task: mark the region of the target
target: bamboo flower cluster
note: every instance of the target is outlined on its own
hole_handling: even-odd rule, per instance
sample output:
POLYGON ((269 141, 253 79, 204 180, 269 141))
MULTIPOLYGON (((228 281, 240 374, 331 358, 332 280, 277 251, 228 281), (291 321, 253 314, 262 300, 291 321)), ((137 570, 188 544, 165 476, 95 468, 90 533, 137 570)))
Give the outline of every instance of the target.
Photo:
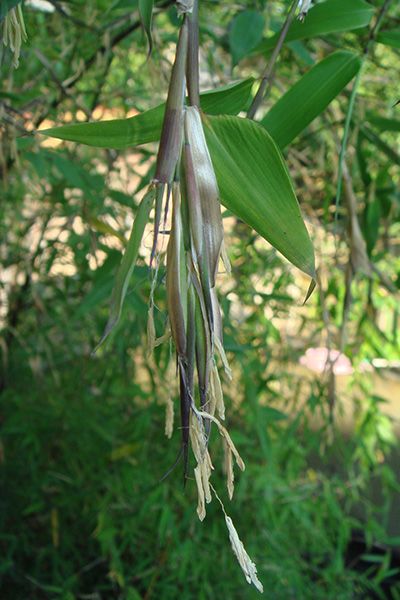
MULTIPOLYGON (((217 362, 224 368, 226 378, 231 378, 231 373, 223 345, 221 311, 216 291, 216 279, 221 262, 229 272, 229 264, 224 249, 222 217, 217 181, 203 129, 203 117, 199 108, 198 81, 198 60, 197 1, 181 0, 177 5, 178 11, 183 17, 169 88, 157 160, 155 177, 143 201, 149 214, 148 203, 154 203, 154 236, 150 262, 155 268, 148 315, 148 345, 150 351, 171 334, 175 346, 177 371, 179 379, 181 428, 182 439, 180 456, 183 456, 185 483, 189 472, 189 449, 192 449, 196 463, 194 473, 198 494, 197 512, 200 520, 206 517, 206 504, 212 500, 211 490, 216 494, 210 482, 213 466, 209 450, 209 440, 212 423, 217 427, 223 441, 228 494, 231 499, 234 491, 234 461, 242 471, 245 466, 227 430, 220 422, 226 418, 222 389, 217 362), (172 204, 171 226, 166 255, 166 275, 168 326, 165 335, 157 339, 154 322, 154 296, 158 267, 163 257, 158 243, 160 232, 165 232, 168 212, 172 204), (189 103, 184 102, 187 88, 189 103)), ((257 578, 255 566, 247 555, 230 519, 224 511, 232 547, 249 583, 254 583, 261 592, 262 586, 257 578)), ((173 408, 170 398, 167 404, 166 434, 170 437, 172 432, 173 408)))
MULTIPOLYGON (((166 279, 169 326, 176 350, 179 381, 182 440, 182 453, 184 460, 184 479, 188 477, 190 444, 197 462, 195 476, 199 494, 198 514, 201 520, 205 518, 205 503, 211 500, 209 480, 213 468, 208 450, 208 441, 211 423, 215 422, 224 439, 228 493, 232 498, 234 486, 232 454, 241 470, 245 467, 228 433, 215 416, 225 419, 225 411, 222 388, 217 363, 218 356, 229 379, 231 374, 223 346, 221 312, 216 291, 216 279, 221 259, 229 271, 229 264, 223 249, 223 229, 217 181, 203 130, 202 116, 197 105, 185 105, 185 92, 187 81, 199 76, 189 71, 191 33, 189 17, 193 4, 180 2, 180 10, 185 9, 170 83, 153 187, 155 202, 155 219, 152 261, 159 262, 157 243, 162 219, 166 222, 166 213, 172 203, 171 228, 166 256, 166 279)), ((153 289, 150 302, 148 327, 149 347, 153 348, 157 343, 153 319, 153 289)), ((169 421, 165 430, 171 432, 171 408, 168 404, 169 421)))
POLYGON ((3 20, 1 35, 3 43, 7 48, 8 45, 13 53, 13 64, 14 68, 18 68, 22 42, 27 41, 27 34, 25 26, 21 4, 19 4, 15 7, 10 9, 3 20))
MULTIPOLYGON (((234 462, 243 471, 245 466, 227 430, 221 423, 225 418, 224 400, 218 367, 218 362, 229 380, 232 376, 223 345, 221 311, 216 290, 216 282, 220 263, 224 264, 226 272, 231 270, 224 246, 224 237, 218 186, 203 127, 203 116, 199 107, 198 12, 198 0, 180 0, 175 3, 182 20, 174 64, 172 68, 156 165, 155 176, 139 206, 129 241, 118 272, 111 300, 110 315, 103 335, 94 353, 117 324, 146 223, 154 206, 154 235, 149 266, 154 266, 148 313, 147 332, 149 354, 164 341, 172 337, 176 351, 176 368, 179 381, 182 443, 177 462, 183 456, 185 484, 189 474, 189 451, 191 447, 196 463, 194 474, 198 495, 197 514, 202 522, 206 515, 206 506, 212 499, 212 492, 221 504, 232 548, 248 582, 253 584, 262 593, 263 587, 257 576, 257 569, 245 550, 233 524, 210 481, 213 469, 209 448, 211 425, 215 425, 221 435, 224 451, 224 466, 228 495, 231 500, 234 492, 234 462), (169 238, 166 254, 166 278, 168 323, 163 335, 157 339, 154 319, 154 300, 159 266, 164 258, 163 245, 158 243, 161 231, 165 235, 169 211, 171 212, 169 238), (188 103, 184 98, 187 89, 188 103)), ((165 432, 168 438, 172 435, 174 410, 172 398, 167 396, 165 432)))

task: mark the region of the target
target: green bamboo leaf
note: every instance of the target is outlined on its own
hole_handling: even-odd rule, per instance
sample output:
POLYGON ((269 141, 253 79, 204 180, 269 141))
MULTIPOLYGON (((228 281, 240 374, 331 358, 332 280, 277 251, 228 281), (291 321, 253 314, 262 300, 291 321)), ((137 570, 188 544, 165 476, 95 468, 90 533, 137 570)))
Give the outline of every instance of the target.
POLYGON ((102 337, 94 351, 95 353, 117 324, 120 318, 122 307, 129 283, 138 255, 139 250, 145 227, 148 222, 150 213, 154 202, 155 194, 155 190, 153 187, 143 198, 138 208, 131 232, 129 240, 117 273, 115 284, 111 299, 110 314, 102 337))
MULTIPOLYGON (((129 119, 119 119, 89 123, 77 123, 36 131, 40 134, 64 140, 77 142, 92 146, 105 148, 120 149, 152 142, 158 141, 160 137, 165 107, 165 103, 129 119)), ((253 82, 253 77, 245 80, 201 94, 201 109, 208 114, 236 114, 247 107, 253 82)))
POLYGON ((400 132, 400 120, 396 119, 382 117, 378 115, 371 113, 367 113, 367 121, 377 129, 380 131, 400 132))
POLYGON ((377 42, 381 43, 388 46, 396 48, 400 48, 400 29, 389 30, 380 32, 377 37, 377 42))
POLYGON ((357 73, 361 64, 360 58, 351 52, 339 51, 330 55, 314 66, 282 96, 261 121, 263 125, 281 148, 285 147, 317 117, 342 90, 357 73))
POLYGON ((153 42, 152 39, 152 21, 154 5, 154 0, 138 0, 138 5, 140 18, 142 26, 148 41, 149 47, 149 54, 151 54, 153 42))
POLYGON ((314 253, 312 244, 305 226, 287 168, 280 152, 274 141, 263 127, 253 121, 231 116, 205 117, 205 132, 218 182, 222 203, 240 218, 252 227, 286 257, 293 264, 313 278, 315 277, 314 253))
POLYGON ((138 6, 141 22, 147 38, 149 46, 148 54, 150 55, 152 51, 153 42, 152 41, 152 20, 154 4, 154 0, 139 0, 138 6))
POLYGON ((234 66, 251 51, 255 48, 262 38, 265 22, 263 17, 259 12, 252 10, 247 10, 241 12, 235 16, 231 24, 229 34, 229 44, 233 62, 234 66))
POLYGON ((250 96, 254 81, 252 77, 244 80, 226 85, 221 87, 216 90, 211 90, 204 92, 200 95, 201 108, 206 114, 215 115, 223 114, 236 115, 243 110, 247 109, 251 100, 250 96))
MULTIPOLYGON (((286 37, 285 42, 309 38, 318 37, 329 34, 352 30, 364 27, 368 25, 374 13, 374 7, 363 0, 327 0, 318 4, 311 8, 303 23, 298 20, 293 22, 286 37)), ((254 53, 265 53, 270 51, 276 45, 279 35, 279 33, 259 43, 254 53)))

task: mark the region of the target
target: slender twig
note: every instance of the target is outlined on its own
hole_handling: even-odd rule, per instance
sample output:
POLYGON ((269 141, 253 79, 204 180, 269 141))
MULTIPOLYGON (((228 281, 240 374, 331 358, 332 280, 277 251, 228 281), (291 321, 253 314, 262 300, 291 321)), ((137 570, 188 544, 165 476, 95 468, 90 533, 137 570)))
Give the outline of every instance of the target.
POLYGON ((294 0, 290 8, 280 33, 278 40, 262 77, 259 87, 246 116, 250 119, 254 119, 257 112, 264 98, 268 96, 272 86, 275 66, 290 26, 294 18, 298 4, 298 0, 294 0))

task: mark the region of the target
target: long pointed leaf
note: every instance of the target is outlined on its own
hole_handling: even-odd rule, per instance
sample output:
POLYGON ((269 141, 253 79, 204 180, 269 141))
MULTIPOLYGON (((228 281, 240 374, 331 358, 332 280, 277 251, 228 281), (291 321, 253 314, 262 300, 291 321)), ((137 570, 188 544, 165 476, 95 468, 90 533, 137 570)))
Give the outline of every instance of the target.
MULTIPOLYGON (((364 27, 368 25, 374 13, 374 8, 363 0, 327 0, 318 4, 311 8, 303 22, 296 20, 291 26, 285 39, 285 42, 316 37, 333 33, 348 31, 364 27)), ((257 47, 254 52, 258 54, 268 52, 275 47, 279 34, 277 34, 260 43, 257 47)))
POLYGON ((382 116, 372 113, 367 113, 367 121, 377 129, 381 131, 400 132, 400 121, 399 119, 380 117, 382 116))
POLYGON ((250 120, 229 116, 205 117, 205 132, 220 191, 222 203, 266 239, 291 262, 314 279, 315 269, 313 247, 303 220, 287 168, 280 152, 274 141, 262 126, 250 120))
POLYGON ((262 120, 261 123, 282 149, 287 145, 316 118, 341 91, 357 73, 361 64, 360 58, 351 52, 340 51, 330 55, 317 64, 309 71, 281 97, 262 120))
POLYGON ((153 44, 152 39, 152 19, 154 3, 154 0, 139 0, 139 10, 141 22, 147 38, 149 46, 149 50, 148 54, 151 54, 153 44))
MULTIPOLYGON (((119 119, 89 123, 77 123, 38 131, 40 134, 60 139, 82 143, 91 146, 114 149, 120 149, 152 142, 158 141, 160 137, 165 108, 165 103, 129 119, 119 119)), ((226 86, 215 91, 209 91, 201 94, 201 109, 208 114, 236 114, 246 108, 250 95, 252 85, 254 80, 250 78, 240 82, 226 86)))
POLYGON ((102 337, 94 352, 98 349, 118 323, 121 313, 123 303, 131 276, 137 259, 139 250, 145 227, 149 219, 149 215, 154 202, 155 193, 155 189, 151 189, 143 198, 139 206, 132 228, 129 240, 117 273, 115 284, 112 295, 109 318, 102 337))
POLYGON ((400 29, 391 29, 393 30, 388 30, 380 32, 377 37, 377 42, 382 43, 382 44, 396 48, 400 48, 400 29))

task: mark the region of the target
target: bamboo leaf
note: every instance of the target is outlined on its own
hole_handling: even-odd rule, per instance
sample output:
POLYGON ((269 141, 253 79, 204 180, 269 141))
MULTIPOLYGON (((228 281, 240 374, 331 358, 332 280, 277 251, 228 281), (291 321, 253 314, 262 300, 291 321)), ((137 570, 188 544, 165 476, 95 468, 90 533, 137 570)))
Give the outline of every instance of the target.
POLYGON ((222 202, 225 206, 253 228, 297 267, 314 278, 315 270, 313 247, 303 220, 287 168, 280 152, 274 141, 262 126, 249 120, 231 116, 205 117, 205 132, 218 182, 222 202))
MULTIPOLYGON (((55 138, 77 142, 92 146, 105 148, 120 149, 157 141, 160 137, 165 107, 165 103, 129 119, 119 119, 89 123, 78 123, 36 131, 40 134, 55 138)), ((208 114, 236 114, 247 107, 254 79, 250 78, 212 91, 201 94, 201 109, 208 114)))
POLYGON ((148 54, 150 55, 152 51, 153 42, 152 41, 152 18, 153 14, 154 0, 139 0, 139 11, 141 22, 147 38, 149 46, 148 54))
MULTIPOLYGON (((324 2, 319 3, 310 9, 304 22, 294 21, 289 29, 285 42, 322 36, 328 34, 352 30, 364 27, 368 25, 374 13, 374 8, 363 0, 327 0, 324 2)), ((276 34, 260 43, 255 50, 256 53, 265 53, 270 51, 276 44, 279 34, 276 34)))
POLYGON ((137 259, 139 250, 145 227, 149 219, 150 212, 154 202, 155 192, 153 187, 143 198, 139 206, 132 228, 129 240, 117 273, 115 285, 112 293, 110 311, 109 317, 102 337, 94 352, 98 349, 118 323, 121 313, 123 303, 131 276, 137 259))
POLYGON ((393 30, 388 30, 380 32, 377 37, 377 42, 381 43, 388 46, 396 48, 400 48, 400 29, 391 29, 393 30))
POLYGON ((264 27, 264 18, 259 12, 252 10, 247 10, 241 12, 235 16, 231 24, 229 34, 229 43, 234 66, 251 51, 255 48, 262 38, 264 27))
POLYGON ((396 119, 382 117, 378 115, 371 113, 367 113, 367 119, 371 125, 380 131, 400 132, 400 120, 396 119))
POLYGON ((201 105, 201 110, 207 114, 214 115, 224 114, 235 115, 241 111, 247 109, 251 100, 250 96, 252 88, 255 79, 251 77, 244 80, 226 85, 216 90, 211 90, 204 92, 200 95, 201 105))
POLYGON ((314 66, 281 97, 262 120, 261 123, 267 130, 281 148, 285 147, 315 119, 342 90, 357 73, 361 64, 360 58, 351 52, 339 51, 330 55, 314 66))

